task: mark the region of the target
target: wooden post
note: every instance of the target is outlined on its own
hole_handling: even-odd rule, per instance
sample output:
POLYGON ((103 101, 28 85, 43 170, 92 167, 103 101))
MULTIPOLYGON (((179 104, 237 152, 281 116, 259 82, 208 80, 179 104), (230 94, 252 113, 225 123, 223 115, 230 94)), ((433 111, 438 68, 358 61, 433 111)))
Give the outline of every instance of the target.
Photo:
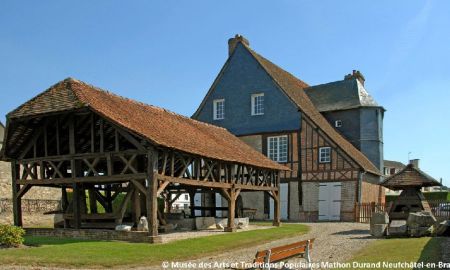
POLYGON ((141 216, 140 197, 140 193, 138 188, 136 188, 134 194, 133 192, 132 201, 132 218, 133 222, 137 225, 139 222, 141 216))
POLYGON ((274 215, 273 226, 280 226, 281 224, 281 219, 280 215, 281 211, 280 206, 280 195, 279 191, 273 191, 272 194, 273 194, 274 204, 274 215))
MULTIPOLYGON (((66 213, 69 205, 67 193, 66 187, 62 187, 62 196, 61 203, 63 214, 66 213)), ((68 228, 70 227, 70 223, 68 219, 64 219, 64 228, 68 228)))
POLYGON ((195 193, 195 189, 193 189, 189 191, 190 205, 190 217, 193 218, 195 217, 195 208, 194 210, 195 204, 195 200, 194 200, 196 192, 195 193))
POLYGON ((88 190, 89 198, 90 208, 90 212, 91 214, 96 213, 98 212, 97 205, 96 194, 94 190, 94 187, 93 187, 88 190))
POLYGON ((237 194, 236 196, 236 191, 233 187, 229 192, 228 205, 228 222, 227 226, 224 231, 229 232, 234 232, 236 231, 235 220, 235 214, 236 200, 237 194))
POLYGON ((148 152, 147 157, 148 158, 147 171, 147 216, 149 227, 149 234, 152 236, 158 236, 158 224, 157 211, 158 205, 157 197, 158 181, 157 177, 158 167, 158 153, 154 150, 148 152))
POLYGON ((75 183, 73 185, 73 204, 72 202, 73 207, 74 227, 76 229, 80 229, 81 227, 81 210, 80 197, 80 193, 79 184, 75 183))
POLYGON ((18 191, 20 190, 20 185, 17 184, 18 173, 19 171, 19 167, 16 161, 15 160, 11 162, 11 166, 12 186, 12 191, 13 207, 14 225, 22 227, 23 223, 22 222, 22 216, 21 199, 18 195, 18 191))

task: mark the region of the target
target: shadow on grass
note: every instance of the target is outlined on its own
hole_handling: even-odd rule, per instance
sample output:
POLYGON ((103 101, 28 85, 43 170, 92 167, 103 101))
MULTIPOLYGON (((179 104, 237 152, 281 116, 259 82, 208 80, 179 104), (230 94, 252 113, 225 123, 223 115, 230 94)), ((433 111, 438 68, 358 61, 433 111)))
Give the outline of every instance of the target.
MULTIPOLYGON (((441 243, 444 239, 437 237, 432 237, 427 243, 424 247, 417 262, 419 263, 424 262, 425 264, 428 263, 436 263, 436 266, 440 260, 441 262, 442 254, 443 250, 441 250, 441 243)), ((426 268, 424 269, 437 269, 437 265, 436 267, 426 268)), ((416 268, 414 269, 418 269, 420 268, 416 268)))

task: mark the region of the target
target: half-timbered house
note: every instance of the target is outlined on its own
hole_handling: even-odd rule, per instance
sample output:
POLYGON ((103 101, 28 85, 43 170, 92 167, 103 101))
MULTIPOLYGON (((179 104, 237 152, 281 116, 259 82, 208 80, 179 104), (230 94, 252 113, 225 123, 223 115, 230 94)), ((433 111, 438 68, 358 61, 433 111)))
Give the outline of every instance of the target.
MULTIPOLYGON (((380 174, 378 167, 382 161, 375 164, 341 133, 330 124, 331 120, 326 118, 312 101, 305 90, 309 85, 274 64, 251 49, 248 40, 238 34, 228 41, 230 55, 192 118, 224 127, 257 150, 275 161, 287 166, 292 170, 282 173, 280 188, 281 216, 283 219, 308 221, 327 220, 353 221, 355 217, 355 203, 364 202, 383 201, 383 189, 379 186, 380 174)), ((274 216, 273 203, 269 196, 259 192, 243 197, 243 207, 256 209, 256 218, 268 218, 274 216)), ((381 113, 385 111, 373 102, 356 105, 374 107, 376 111, 381 113)), ((375 146, 364 147, 374 152, 379 145, 380 141, 375 140, 375 146)), ((378 160, 382 152, 372 156, 374 161, 378 160)), ((381 130, 380 125, 376 125, 377 132, 381 130)), ((360 96, 361 90, 357 90, 356 95, 360 96)), ((316 94, 315 103, 320 99, 316 94)))
MULTIPOLYGON (((255 191, 267 192, 278 203, 279 173, 285 167, 267 158, 234 136, 225 129, 184 117, 160 108, 148 105, 115 95, 74 79, 69 78, 56 84, 11 112, 7 116, 4 146, 1 152, 2 158, 12 164, 12 182, 15 225, 22 226, 21 198, 31 188, 38 186, 52 187, 61 190, 64 228, 95 228, 106 223, 113 226, 127 222, 136 224, 142 215, 148 216, 150 236, 155 237, 158 233, 158 222, 161 218, 158 212, 157 198, 172 190, 191 193, 202 192, 220 193, 227 200, 228 224, 227 231, 234 231, 235 203, 240 193, 255 191), (117 207, 113 203, 120 194, 123 199, 117 207), (101 204, 105 211, 100 213, 96 203, 101 204), (131 212, 126 208, 131 204, 131 212)), ((274 216, 274 224, 279 224, 279 213, 274 216)))

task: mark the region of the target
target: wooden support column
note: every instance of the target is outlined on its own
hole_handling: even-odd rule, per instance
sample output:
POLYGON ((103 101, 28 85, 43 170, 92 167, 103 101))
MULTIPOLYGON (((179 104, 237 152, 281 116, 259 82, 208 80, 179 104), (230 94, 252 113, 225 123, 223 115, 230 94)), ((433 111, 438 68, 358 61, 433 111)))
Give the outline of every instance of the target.
POLYGON ((190 205, 190 217, 193 218, 195 217, 195 208, 194 210, 195 204, 195 200, 194 200, 196 192, 195 193, 195 189, 193 189, 189 191, 190 205))
POLYGON ((139 222, 141 215, 140 195, 140 190, 137 188, 136 187, 134 194, 133 192, 132 201, 132 221, 137 225, 139 222))
POLYGON ((14 225, 17 226, 22 227, 23 223, 22 222, 22 214, 21 201, 21 197, 17 196, 20 189, 20 185, 17 184, 17 180, 19 173, 19 166, 16 161, 12 161, 11 164, 12 191, 13 207, 14 225))
POLYGON ((237 194, 235 188, 231 188, 227 193, 228 193, 228 198, 227 196, 228 204, 228 222, 227 226, 224 230, 224 231, 229 232, 234 232, 237 230, 235 225, 236 203, 237 194))
POLYGON ((74 227, 76 229, 80 229, 81 227, 81 208, 80 191, 79 184, 75 183, 73 185, 73 204, 72 202, 73 207, 74 227))
POLYGON ((94 187, 91 187, 88 192, 89 196, 90 208, 90 213, 93 214, 98 212, 97 205, 97 203, 96 194, 94 190, 94 187))
MULTIPOLYGON (((67 192, 66 187, 64 187, 61 189, 62 193, 62 197, 61 201, 62 209, 63 213, 68 213, 67 210, 68 210, 69 204, 67 192)), ((64 219, 64 228, 70 228, 70 223, 68 219, 64 219)))
POLYGON ((273 191, 272 194, 272 196, 274 200, 274 213, 273 226, 280 226, 281 224, 281 215, 280 217, 281 212, 280 195, 279 191, 273 191))
POLYGON ((147 194, 146 198, 147 204, 147 216, 149 227, 149 234, 152 236, 158 236, 158 222, 157 211, 158 205, 157 197, 158 181, 157 177, 158 169, 158 155, 157 151, 153 150, 148 152, 147 157, 148 161, 147 168, 147 194))

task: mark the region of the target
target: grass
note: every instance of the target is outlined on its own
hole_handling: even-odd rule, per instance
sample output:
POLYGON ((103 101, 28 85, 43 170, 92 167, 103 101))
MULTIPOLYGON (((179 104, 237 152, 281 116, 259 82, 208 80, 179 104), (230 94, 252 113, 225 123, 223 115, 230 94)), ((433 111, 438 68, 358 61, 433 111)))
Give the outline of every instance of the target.
MULTIPOLYGON (((392 263, 403 262, 424 262, 424 269, 437 269, 437 267, 425 267, 427 263, 437 263, 441 258, 440 238, 422 237, 424 238, 408 238, 386 239, 378 240, 370 244, 355 255, 350 262, 369 263, 388 262, 392 263)), ((392 267, 384 267, 384 269, 394 268, 399 270, 404 269, 411 269, 413 268, 392 267)), ((360 268, 353 268, 356 269, 381 269, 378 267, 362 267, 360 268)))
POLYGON ((154 244, 101 241, 89 241, 43 237, 26 237, 26 245, 37 245, 37 247, 29 248, 0 250, 0 260, 3 265, 16 265, 78 267, 102 267, 107 268, 158 265, 164 261, 176 261, 197 258, 220 253, 227 250, 257 245, 283 238, 295 237, 308 232, 308 226, 297 224, 284 224, 283 226, 266 229, 216 235, 182 240, 164 244, 154 244))

